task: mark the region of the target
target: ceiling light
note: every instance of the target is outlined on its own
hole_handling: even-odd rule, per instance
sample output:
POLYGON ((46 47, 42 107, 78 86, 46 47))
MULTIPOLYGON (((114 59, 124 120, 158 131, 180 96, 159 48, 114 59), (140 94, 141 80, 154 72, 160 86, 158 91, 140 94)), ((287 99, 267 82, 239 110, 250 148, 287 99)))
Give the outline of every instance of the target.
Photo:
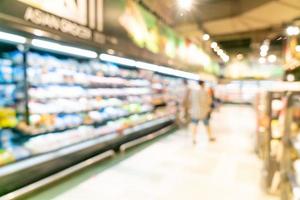
POLYGON ((261 57, 266 57, 268 53, 266 52, 268 51, 261 51, 260 54, 261 57))
POLYGON ((300 34, 300 30, 299 27, 295 26, 289 26, 288 28, 287 26, 286 32, 288 36, 295 36, 300 34))
POLYGON ((193 80, 199 80, 199 76, 193 73, 177 70, 167 67, 165 67, 157 65, 144 62, 137 61, 130 59, 125 58, 111 55, 107 54, 100 54, 99 58, 103 61, 105 61, 123 65, 134 67, 141 69, 157 72, 163 74, 170 75, 193 80))
POLYGON ((273 63, 275 63, 277 60, 277 56, 275 55, 269 55, 268 58, 268 62, 273 63))
POLYGON ((267 52, 269 49, 269 45, 264 44, 264 46, 263 44, 260 48, 260 51, 265 52, 267 52))
POLYGON ((295 48, 296 51, 299 52, 300 52, 300 45, 297 45, 295 48))
POLYGON ((224 54, 224 51, 221 49, 220 48, 217 52, 218 55, 223 54, 224 54))
POLYGON ((224 53, 219 51, 217 51, 217 55, 220 56, 224 55, 224 53))
POLYGON ((54 42, 52 42, 44 40, 37 39, 33 39, 32 41, 32 45, 39 48, 44 49, 50 50, 67 54, 82 57, 93 58, 97 58, 98 54, 96 52, 89 50, 79 48, 70 46, 64 45, 54 42))
POLYGON ((99 58, 103 61, 110 62, 117 64, 119 64, 129 66, 135 67, 136 65, 136 61, 129 59, 120 57, 107 54, 100 54, 99 58))
POLYGON ((17 35, 9 33, 3 32, 0 31, 0 40, 1 40, 14 43, 19 43, 23 44, 26 43, 26 38, 22 36, 17 35))
POLYGON ((190 11, 193 5, 193 0, 177 0, 179 8, 186 11, 190 11))
POLYGON ((211 44, 211 48, 215 49, 216 47, 217 49, 218 45, 216 42, 212 42, 211 44))
POLYGON ((142 62, 138 61, 137 63, 136 61, 136 67, 142 69, 148 70, 156 72, 163 74, 174 76, 195 80, 199 80, 199 76, 196 74, 183 71, 173 69, 166 67, 160 66, 153 64, 142 62))
POLYGON ((295 76, 292 74, 288 74, 286 78, 288 79, 286 80, 292 82, 295 81, 295 76))
POLYGON ((224 62, 228 62, 230 58, 227 54, 224 53, 220 56, 221 58, 224 62))
POLYGON ((266 62, 266 58, 262 57, 261 56, 258 60, 259 63, 261 64, 265 64, 266 62))
POLYGON ((208 41, 210 39, 210 35, 208 34, 204 34, 202 37, 202 38, 204 41, 208 41))
POLYGON ((222 57, 223 61, 227 63, 230 59, 231 58, 227 55, 226 55, 222 57))
POLYGON ((213 51, 218 52, 220 50, 221 50, 218 46, 214 48, 213 47, 213 51))

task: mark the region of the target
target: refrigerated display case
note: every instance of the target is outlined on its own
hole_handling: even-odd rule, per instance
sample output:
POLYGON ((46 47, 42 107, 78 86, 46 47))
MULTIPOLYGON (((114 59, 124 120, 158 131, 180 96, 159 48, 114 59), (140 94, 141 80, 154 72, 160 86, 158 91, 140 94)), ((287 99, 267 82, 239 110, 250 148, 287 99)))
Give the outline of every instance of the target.
POLYGON ((15 45, 6 44, 1 42, 0 63, 0 196, 46 177, 95 155, 110 149, 118 150, 121 145, 125 143, 147 135, 166 127, 174 127, 178 105, 178 99, 180 88, 183 84, 183 79, 175 76, 152 72, 125 65, 108 62, 102 62, 97 59, 90 59, 52 52, 35 48, 30 45, 24 53, 15 45))

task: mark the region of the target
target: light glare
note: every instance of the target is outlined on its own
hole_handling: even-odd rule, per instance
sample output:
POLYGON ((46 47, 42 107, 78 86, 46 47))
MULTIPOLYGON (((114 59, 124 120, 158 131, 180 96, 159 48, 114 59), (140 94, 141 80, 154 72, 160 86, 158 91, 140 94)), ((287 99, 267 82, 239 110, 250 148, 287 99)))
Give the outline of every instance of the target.
POLYGON ((260 57, 258 61, 259 61, 260 64, 265 64, 266 62, 266 58, 262 57, 260 57))
POLYGON ((295 36, 300 34, 300 30, 299 27, 295 26, 289 26, 288 28, 287 26, 286 32, 288 36, 295 36))
POLYGON ((261 51, 260 54, 261 57, 266 57, 268 53, 265 51, 261 51))
POLYGON ((120 57, 107 54, 100 54, 99 58, 104 61, 110 62, 114 63, 128 66, 132 66, 132 67, 136 66, 136 62, 133 60, 125 58, 120 57))
POLYGON ((107 54, 100 54, 99 58, 103 61, 111 62, 113 63, 130 66, 145 70, 147 70, 157 72, 162 74, 171 75, 183 78, 185 78, 193 80, 199 80, 199 76, 193 73, 191 73, 174 69, 167 67, 157 65, 148 63, 125 58, 111 55, 107 54))
POLYGON ((160 66, 153 64, 142 62, 138 62, 140 61, 136 62, 136 67, 142 69, 153 71, 164 74, 169 75, 177 76, 180 77, 195 80, 199 80, 199 76, 193 73, 191 73, 183 71, 177 70, 162 66, 160 66))
POLYGON ((269 46, 265 44, 261 46, 260 49, 262 52, 267 52, 269 50, 269 46))
POLYGON ((202 38, 204 41, 208 41, 210 39, 210 35, 208 34, 204 34, 202 38))
POLYGON ((2 40, 14 43, 19 43, 23 44, 26 43, 26 38, 21 36, 9 33, 3 32, 0 31, 0 40, 2 40))
POLYGON ((288 74, 287 77, 287 81, 292 82, 295 80, 295 76, 292 74, 288 74))
POLYGON ((33 39, 32 41, 32 45, 39 48, 46 49, 58 52, 60 52, 68 54, 82 57, 93 58, 97 58, 97 56, 98 56, 96 52, 75 47, 63 45, 55 42, 53 42, 37 39, 33 39))
POLYGON ((275 55, 269 55, 268 58, 268 62, 273 63, 275 63, 277 60, 277 56, 275 55))
POLYGON ((217 49, 218 45, 216 42, 212 42, 211 44, 211 48, 215 49, 216 47, 217 49))
POLYGON ((190 11, 193 5, 193 0, 177 0, 179 8, 185 11, 190 11))

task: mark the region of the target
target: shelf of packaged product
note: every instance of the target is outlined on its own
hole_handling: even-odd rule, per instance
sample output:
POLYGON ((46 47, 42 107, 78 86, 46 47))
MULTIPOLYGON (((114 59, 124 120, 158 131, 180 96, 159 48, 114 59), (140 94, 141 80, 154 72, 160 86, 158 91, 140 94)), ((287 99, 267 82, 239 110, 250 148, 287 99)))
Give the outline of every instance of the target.
POLYGON ((97 95, 96 97, 96 95, 88 97, 83 96, 77 97, 52 97, 42 98, 30 97, 30 100, 41 101, 53 100, 60 99, 75 100, 79 100, 81 98, 88 98, 92 99, 97 98, 115 98, 122 99, 128 97, 136 97, 150 95, 152 94, 139 94, 133 95, 119 94, 117 95, 97 95))
POLYGON ((160 119, 153 120, 145 123, 140 124, 142 125, 135 126, 131 128, 126 129, 123 133, 123 135, 129 135, 134 132, 142 131, 143 130, 151 127, 156 125, 158 122, 161 123, 166 122, 170 120, 175 120, 175 117, 173 116, 169 116, 171 117, 168 117, 160 119))
POLYGON ((19 83, 15 81, 14 81, 12 82, 0 82, 0 85, 15 85, 19 83))
POLYGON ((122 134, 116 132, 102 136, 79 143, 51 152, 39 155, 4 166, 0 168, 0 196, 39 180, 66 168, 100 153, 110 149, 115 149, 119 147, 123 144, 147 135, 175 123, 174 122, 176 117, 169 115, 167 116, 149 121, 128 129, 124 130, 122 134))
MULTIPOLYGON (((41 115, 42 114, 58 115, 61 114, 83 114, 94 111, 98 111, 105 108, 120 108, 135 104, 141 104, 141 105, 142 106, 152 106, 151 102, 147 104, 147 103, 142 104, 140 103, 142 102, 126 101, 128 102, 122 101, 122 103, 118 101, 117 101, 110 104, 105 104, 105 102, 103 102, 101 106, 98 107, 94 106, 91 108, 87 108, 83 109, 75 108, 78 110, 68 111, 63 110, 66 108, 61 108, 60 110, 52 111, 49 110, 45 111, 41 111, 44 109, 40 109, 40 111, 34 110, 31 106, 28 107, 32 108, 30 110, 30 115, 37 114, 41 115)), ((48 106, 52 105, 50 104, 45 104, 45 108, 48 106)), ((87 105, 90 103, 88 102, 84 103, 87 105)), ((30 102, 29 105, 31 105, 30 102)), ((77 101, 76 103, 78 103, 77 101)), ((155 106, 154 104, 153 106, 155 106)))
MULTIPOLYGON (((81 87, 85 89, 92 88, 90 89, 101 88, 108 88, 109 85, 109 88, 121 88, 119 89, 128 88, 139 88, 148 87, 145 85, 134 85, 120 84, 116 84, 109 82, 106 83, 98 84, 85 84, 67 83, 41 83, 37 84, 31 83, 30 82, 29 87, 34 88, 46 87, 53 86, 57 86, 66 87, 64 86, 71 87, 81 87)), ((1 82, 0 84, 1 86, 1 82)))
POLYGON ((87 123, 83 123, 75 126, 62 128, 60 129, 55 129, 43 131, 39 131, 32 133, 25 132, 24 130, 21 131, 23 135, 30 136, 35 136, 48 134, 52 133, 58 133, 63 132, 69 130, 75 129, 81 126, 87 125, 96 127, 103 126, 108 123, 108 122, 117 120, 122 118, 126 118, 131 116, 134 115, 139 115, 148 113, 152 111, 153 110, 145 110, 147 111, 135 112, 129 113, 124 115, 108 119, 106 119, 102 121, 91 123, 85 124, 87 123))
MULTIPOLYGON (((89 74, 87 73, 78 73, 80 72, 74 73, 74 71, 70 71, 68 72, 74 74, 72 75, 77 75, 90 76, 85 78, 90 79, 92 79, 91 78, 95 80, 96 78, 98 82, 102 78, 104 80, 112 82, 112 81, 109 80, 122 81, 125 83, 125 82, 136 81, 145 81, 145 79, 143 79, 140 77, 128 77, 120 76, 108 75, 104 74, 103 76, 98 76, 94 73, 89 74)), ((68 74, 58 74, 60 75, 64 75, 68 76, 68 74)), ((122 82, 121 84, 123 84, 122 82)))
POLYGON ((104 75, 104 77, 113 78, 122 78, 128 80, 141 80, 141 78, 137 76, 138 77, 128 77, 113 75, 104 75))
POLYGON ((43 97, 36 97, 30 96, 29 98, 32 100, 47 100, 64 99, 71 99, 75 100, 81 98, 113 98, 130 97, 135 97, 149 95, 153 95, 153 93, 149 92, 149 93, 131 94, 122 93, 118 94, 111 94, 93 95, 89 95, 71 96, 61 96, 43 97))

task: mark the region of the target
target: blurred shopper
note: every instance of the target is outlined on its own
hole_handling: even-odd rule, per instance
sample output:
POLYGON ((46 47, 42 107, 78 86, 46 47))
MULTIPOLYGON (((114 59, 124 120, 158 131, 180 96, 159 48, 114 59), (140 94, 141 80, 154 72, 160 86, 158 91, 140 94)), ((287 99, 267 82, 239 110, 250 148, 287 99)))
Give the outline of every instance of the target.
POLYGON ((212 86, 208 88, 208 93, 211 97, 212 101, 211 105, 211 109, 210 113, 211 113, 216 110, 218 110, 220 106, 220 102, 219 100, 215 95, 215 91, 213 86, 212 86))
POLYGON ((190 107, 189 112, 190 110, 191 124, 191 130, 193 139, 193 143, 196 144, 197 142, 197 133, 200 122, 204 122, 203 123, 206 128, 206 131, 208 135, 210 141, 214 141, 215 139, 212 135, 212 133, 209 125, 212 108, 212 97, 209 93, 209 92, 205 90, 204 81, 199 81, 198 83, 198 87, 194 87, 190 92, 189 96, 190 100, 190 107))
POLYGON ((190 120, 189 119, 189 94, 190 90, 189 89, 188 82, 189 81, 185 80, 184 81, 183 87, 182 87, 180 92, 180 96, 178 96, 179 104, 178 121, 179 126, 183 128, 187 126, 190 120))

